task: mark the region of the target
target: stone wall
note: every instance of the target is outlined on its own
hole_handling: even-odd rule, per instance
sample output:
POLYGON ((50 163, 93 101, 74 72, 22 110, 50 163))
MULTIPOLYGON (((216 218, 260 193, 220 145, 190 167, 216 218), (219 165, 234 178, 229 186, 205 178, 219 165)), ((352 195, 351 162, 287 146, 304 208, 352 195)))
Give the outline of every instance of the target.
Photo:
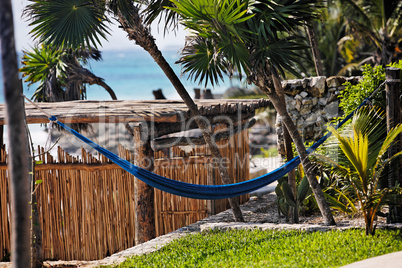
MULTIPOLYGON (((305 142, 316 141, 323 136, 327 124, 331 119, 340 115, 338 94, 346 87, 342 85, 348 80, 353 84, 357 84, 361 77, 328 77, 321 76, 294 80, 293 79, 281 82, 285 92, 285 98, 287 105, 287 109, 289 113, 296 125, 305 142)), ((282 122, 278 115, 276 123, 276 129, 278 137, 278 149, 280 154, 284 154, 282 122)))

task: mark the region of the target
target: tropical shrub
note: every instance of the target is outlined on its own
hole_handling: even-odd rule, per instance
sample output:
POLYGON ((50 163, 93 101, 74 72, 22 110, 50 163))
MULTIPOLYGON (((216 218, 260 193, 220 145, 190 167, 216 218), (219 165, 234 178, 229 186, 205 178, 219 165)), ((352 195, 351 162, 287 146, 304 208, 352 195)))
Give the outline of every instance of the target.
POLYGON ((302 208, 303 203, 307 196, 311 194, 311 190, 306 176, 305 175, 302 166, 300 164, 296 173, 296 193, 294 194, 289 184, 286 176, 278 180, 278 184, 275 190, 277 196, 278 212, 280 216, 281 212, 286 218, 286 221, 289 221, 289 217, 293 219, 295 223, 299 223, 299 213, 302 208))
MULTIPOLYGON (((340 101, 339 106, 343 110, 344 115, 337 119, 343 119, 347 115, 353 111, 362 103, 364 99, 371 95, 385 80, 385 69, 381 66, 372 67, 372 66, 367 64, 363 66, 363 70, 362 77, 358 84, 354 85, 349 81, 344 83, 345 88, 338 96, 340 101)), ((384 91, 379 90, 370 100, 372 104, 380 107, 385 109, 385 95, 384 91)), ((392 63, 388 65, 389 67, 402 68, 402 59, 398 62, 392 63)))
MULTIPOLYGON (((372 67, 372 66, 367 64, 363 66, 363 77, 358 84, 354 85, 350 82, 344 82, 345 88, 340 94, 339 97, 340 101, 339 106, 342 110, 344 114, 343 118, 344 117, 356 109, 363 101, 366 98, 375 91, 379 85, 385 81, 385 69, 381 66, 372 67)), ((371 101, 374 105, 385 108, 385 95, 383 95, 382 91, 378 91, 373 97, 371 101)))
POLYGON ((378 108, 370 107, 365 107, 358 111, 354 116, 350 126, 340 131, 330 128, 336 139, 341 153, 335 160, 330 157, 319 156, 320 161, 325 165, 332 167, 332 172, 337 175, 337 179, 345 188, 337 190, 345 197, 350 197, 344 192, 353 192, 353 197, 348 199, 356 198, 358 206, 350 206, 361 211, 364 217, 366 226, 366 234, 374 235, 375 231, 374 221, 377 213, 391 196, 401 191, 401 187, 387 188, 380 188, 379 185, 380 178, 386 166, 397 157, 401 155, 401 151, 387 159, 387 150, 393 144, 395 139, 402 131, 402 124, 397 125, 394 129, 390 130, 383 140, 386 129, 383 124, 385 115, 378 108))

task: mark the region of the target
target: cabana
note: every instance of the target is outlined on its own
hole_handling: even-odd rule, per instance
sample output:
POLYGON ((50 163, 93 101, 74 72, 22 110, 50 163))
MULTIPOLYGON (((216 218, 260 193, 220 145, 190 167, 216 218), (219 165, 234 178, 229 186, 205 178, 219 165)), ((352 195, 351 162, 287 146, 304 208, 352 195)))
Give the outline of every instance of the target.
MULTIPOLYGON (((36 178, 42 181, 37 190, 39 211, 43 234, 44 258, 70 260, 74 259, 87 260, 98 259, 138 243, 169 232, 224 210, 229 206, 226 200, 197 200, 176 196, 156 190, 140 181, 103 157, 95 157, 83 150, 81 159, 69 155, 59 148, 56 162, 54 155, 46 154, 40 156, 44 164, 36 165, 35 174, 36 178)), ((215 164, 201 136, 192 134, 197 127, 187 108, 183 102, 166 100, 146 101, 77 101, 53 103, 38 103, 39 107, 65 124, 82 123, 118 123, 125 124, 133 137, 133 148, 121 148, 120 156, 163 176, 173 179, 198 184, 220 184, 220 178, 216 168, 216 164, 224 164, 228 166, 231 177, 234 183, 249 179, 249 162, 248 129, 253 123, 253 118, 256 110, 270 105, 269 100, 217 100, 210 99, 196 101, 202 116, 210 125, 222 154, 228 162, 215 164)), ((10 249, 10 217, 8 194, 8 178, 5 152, 1 152, 0 165, 0 260, 10 249)), ((27 124, 48 123, 49 119, 39 109, 26 102, 27 124)), ((0 126, 5 124, 5 106, 0 105, 0 126)), ((248 196, 242 196, 240 201, 245 202, 248 196)))

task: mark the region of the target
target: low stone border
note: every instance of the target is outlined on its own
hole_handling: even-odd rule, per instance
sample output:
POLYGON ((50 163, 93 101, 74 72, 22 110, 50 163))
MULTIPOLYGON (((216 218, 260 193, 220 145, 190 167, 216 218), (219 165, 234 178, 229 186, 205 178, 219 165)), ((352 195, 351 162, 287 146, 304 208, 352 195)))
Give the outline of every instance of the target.
MULTIPOLYGON (((362 229, 362 227, 350 226, 326 226, 318 224, 286 224, 264 223, 259 224, 257 223, 208 223, 201 226, 201 232, 206 231, 210 231, 219 230, 223 231, 230 230, 238 230, 243 229, 251 230, 255 229, 264 230, 297 230, 310 232, 321 231, 339 230, 358 229, 362 229)), ((377 226, 377 229, 402 229, 402 224, 382 224, 377 226)))

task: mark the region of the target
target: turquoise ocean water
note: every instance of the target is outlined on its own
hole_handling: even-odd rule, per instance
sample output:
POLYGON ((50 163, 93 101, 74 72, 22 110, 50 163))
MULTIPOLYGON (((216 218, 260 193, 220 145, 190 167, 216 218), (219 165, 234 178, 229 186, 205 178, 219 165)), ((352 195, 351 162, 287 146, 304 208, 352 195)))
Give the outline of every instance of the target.
MULTIPOLYGON (((105 81, 115 92, 118 99, 125 100, 153 100, 154 98, 152 91, 161 88, 166 98, 176 100, 180 99, 174 88, 159 67, 145 51, 138 49, 118 51, 111 51, 107 50, 102 52, 102 56, 103 60, 98 62, 93 61, 87 66, 94 74, 105 79, 105 81)), ((174 64, 179 58, 178 50, 164 50, 163 54, 183 83, 190 95, 194 96, 194 88, 205 88, 197 83, 190 81, 185 77, 180 75, 180 66, 174 64)), ((29 128, 35 144, 44 146, 47 142, 48 134, 45 130, 44 126, 37 124, 30 124, 29 128)), ((102 87, 95 85, 87 86, 87 100, 111 100, 110 96, 102 87)), ((213 93, 223 93, 230 85, 229 79, 214 88, 210 87, 213 93)), ((27 83, 24 83, 24 94, 30 98, 36 90, 35 84, 28 89, 27 83)), ((2 72, 0 72, 0 103, 4 103, 3 83, 2 72)), ((80 148, 81 144, 72 139, 73 147, 80 148)), ((6 127, 5 130, 5 143, 7 144, 8 140, 6 127)), ((99 137, 98 141, 103 139, 99 137)), ((104 146, 106 144, 100 143, 104 146)))
MULTIPOLYGON (((92 70, 94 74, 105 79, 105 81, 115 92, 118 98, 124 100, 153 100, 154 98, 152 91, 161 88, 166 98, 171 99, 180 99, 174 88, 159 67, 147 53, 140 49, 131 49, 133 50, 115 51, 102 51, 102 56, 103 60, 98 62, 92 60, 87 67, 92 70)), ((185 77, 180 75, 181 68, 175 62, 179 57, 178 50, 166 50, 162 52, 164 56, 171 65, 176 73, 180 78, 190 95, 194 96, 193 90, 195 87, 204 88, 204 85, 198 85, 198 83, 190 81, 185 77)), ((111 99, 109 95, 103 88, 96 85, 87 86, 87 98, 90 100, 106 100, 111 99)), ((211 88, 213 93, 223 93, 229 86, 229 78, 226 81, 213 88, 209 86, 206 88, 211 88)), ((36 89, 35 85, 28 88, 26 83, 24 83, 24 93, 30 98, 36 89)), ((2 76, 0 76, 0 88, 1 92, 0 99, 0 103, 4 103, 3 85, 2 76)))

